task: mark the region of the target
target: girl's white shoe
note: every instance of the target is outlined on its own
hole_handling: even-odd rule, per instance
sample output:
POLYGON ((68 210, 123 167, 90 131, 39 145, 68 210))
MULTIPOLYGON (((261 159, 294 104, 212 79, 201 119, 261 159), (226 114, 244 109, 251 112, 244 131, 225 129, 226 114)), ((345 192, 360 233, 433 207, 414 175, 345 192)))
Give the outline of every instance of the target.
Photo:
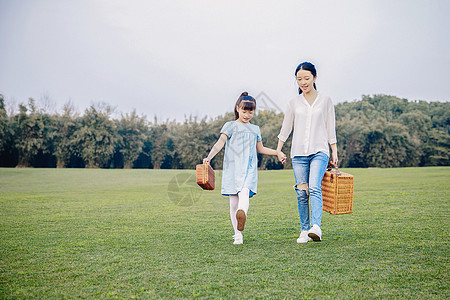
POLYGON ((233 236, 234 240, 233 244, 237 245, 238 244, 243 244, 243 237, 242 233, 237 233, 239 234, 236 234, 233 236))
POLYGON ((298 239, 297 238, 297 243, 306 243, 312 239, 308 236, 308 232, 310 231, 305 230, 303 232, 302 230, 298 239))

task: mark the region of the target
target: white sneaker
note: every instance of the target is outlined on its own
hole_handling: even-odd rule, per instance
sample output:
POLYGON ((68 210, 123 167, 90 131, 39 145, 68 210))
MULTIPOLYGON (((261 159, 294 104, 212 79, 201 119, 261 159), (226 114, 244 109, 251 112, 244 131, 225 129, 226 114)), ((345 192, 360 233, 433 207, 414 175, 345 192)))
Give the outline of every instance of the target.
POLYGON ((233 236, 234 240, 233 244, 237 245, 238 244, 243 244, 243 237, 242 233, 239 233, 233 236))
POLYGON ((316 224, 314 224, 311 228, 308 233, 308 235, 312 240, 316 242, 320 242, 321 240, 322 232, 320 227, 316 224))
POLYGON ((312 239, 308 236, 308 231, 306 230, 303 231, 302 230, 298 239, 297 238, 297 243, 306 243, 312 239))

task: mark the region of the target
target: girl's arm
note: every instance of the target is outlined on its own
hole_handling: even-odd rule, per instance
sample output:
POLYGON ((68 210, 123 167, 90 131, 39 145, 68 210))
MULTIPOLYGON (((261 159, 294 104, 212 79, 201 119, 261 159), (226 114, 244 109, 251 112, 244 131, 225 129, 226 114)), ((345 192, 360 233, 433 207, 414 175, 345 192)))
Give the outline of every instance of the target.
POLYGON ((257 151, 259 153, 269 155, 275 155, 279 157, 281 162, 284 164, 284 163, 286 160, 286 155, 282 152, 281 151, 279 152, 276 150, 263 146, 263 145, 262 141, 258 141, 256 145, 257 151))
POLYGON ((209 154, 203 161, 205 163, 209 163, 215 156, 221 150, 225 144, 228 138, 227 135, 226 135, 222 133, 217 141, 212 148, 209 154))

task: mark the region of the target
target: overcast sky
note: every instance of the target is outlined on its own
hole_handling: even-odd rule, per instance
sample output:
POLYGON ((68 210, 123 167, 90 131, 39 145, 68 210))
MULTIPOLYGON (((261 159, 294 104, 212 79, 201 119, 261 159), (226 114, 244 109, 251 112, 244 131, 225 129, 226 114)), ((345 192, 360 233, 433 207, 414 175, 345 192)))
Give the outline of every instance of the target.
POLYGON ((231 111, 238 96, 244 90, 256 97, 263 91, 279 108, 284 109, 287 103, 297 92, 294 74, 296 66, 303 61, 310 61, 316 65, 318 72, 317 86, 319 91, 330 95, 334 103, 361 99, 362 95, 387 94, 413 100, 450 101, 450 0, 439 0, 307 1, 220 0, 216 1, 179 0, 165 1, 130 0, 0 0, 0 92, 10 104, 25 102, 31 97, 37 100, 50 99, 58 111, 70 99, 80 113, 93 103, 106 102, 125 114, 134 110, 152 120, 154 116, 182 121, 185 115, 214 117, 231 111))

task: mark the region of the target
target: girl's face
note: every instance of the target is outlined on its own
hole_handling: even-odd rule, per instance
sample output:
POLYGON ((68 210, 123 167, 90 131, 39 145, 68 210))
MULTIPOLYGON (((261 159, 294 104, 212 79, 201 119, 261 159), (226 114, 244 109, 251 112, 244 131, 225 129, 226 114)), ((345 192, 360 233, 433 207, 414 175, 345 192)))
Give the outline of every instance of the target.
POLYGON ((314 89, 313 85, 317 77, 318 76, 314 77, 310 71, 306 70, 299 70, 297 73, 297 83, 298 85, 301 89, 303 93, 307 94, 313 90, 314 89))
POLYGON ((254 114, 254 110, 246 110, 241 107, 243 106, 240 106, 236 108, 236 109, 239 115, 239 117, 236 121, 243 123, 247 123, 253 118, 254 114))

